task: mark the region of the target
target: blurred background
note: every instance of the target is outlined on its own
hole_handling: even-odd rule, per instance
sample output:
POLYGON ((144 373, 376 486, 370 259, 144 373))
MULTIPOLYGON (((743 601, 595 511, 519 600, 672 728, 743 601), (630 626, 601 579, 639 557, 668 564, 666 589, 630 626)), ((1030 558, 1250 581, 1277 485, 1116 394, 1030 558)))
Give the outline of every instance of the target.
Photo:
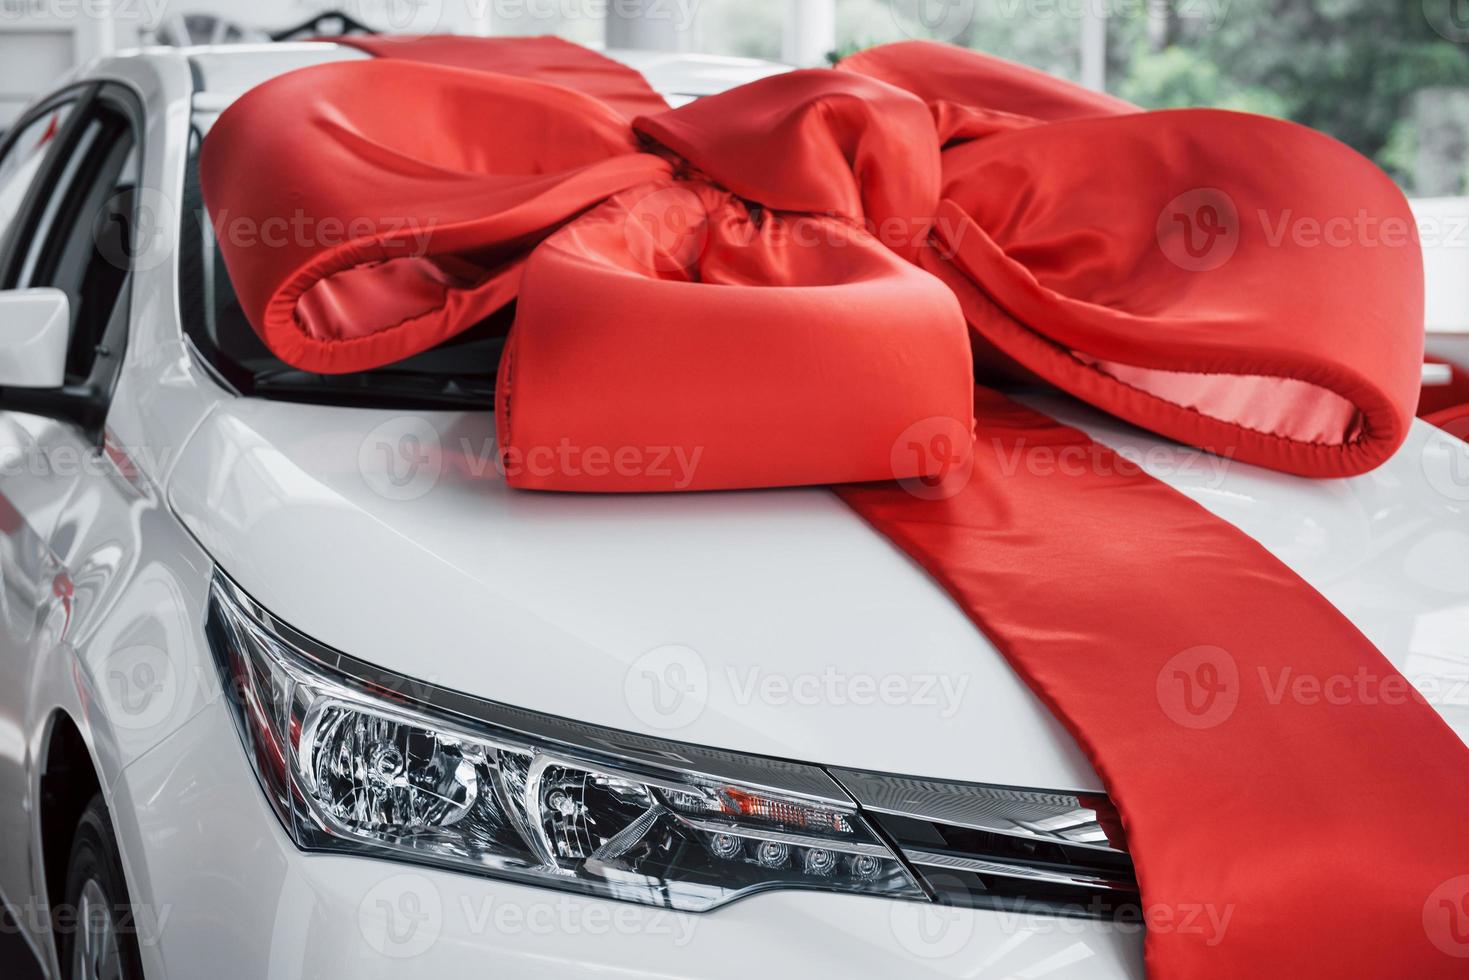
POLYGON ((911 37, 937 38, 1030 64, 1150 108, 1197 105, 1242 109, 1292 119, 1335 135, 1379 163, 1413 196, 1448 196, 1469 193, 1469 3, 1464 0, 249 0, 0 0, 0 127, 73 63, 139 43, 263 39, 333 10, 375 31, 562 35, 584 43, 659 48, 813 64, 870 45, 911 37))
MULTIPOLYGON (((1425 255, 1429 346, 1420 412, 1462 437, 1469 437, 1469 0, 0 0, 0 133, 72 68, 99 57, 145 44, 268 43, 351 32, 558 35, 589 45, 773 60, 806 68, 876 44, 914 38, 942 40, 1021 62, 1149 108, 1207 106, 1249 111, 1290 119, 1333 135, 1379 164, 1411 198, 1425 255)), ((0 978, 27 979, 14 927, 0 909, 0 978)))
MULTIPOLYGON (((1252 111, 1294 120, 1340 138, 1384 168, 1412 199, 1428 261, 1428 325, 1460 365, 1469 364, 1469 0, 248 0, 0 0, 0 130, 72 65, 138 44, 265 42, 350 31, 519 35, 556 34, 591 45, 761 58, 810 67, 873 44, 910 38, 939 39, 1016 60, 1148 107, 1211 106, 1252 111)), ((1469 378, 1461 366, 1451 382, 1469 400, 1469 378)))

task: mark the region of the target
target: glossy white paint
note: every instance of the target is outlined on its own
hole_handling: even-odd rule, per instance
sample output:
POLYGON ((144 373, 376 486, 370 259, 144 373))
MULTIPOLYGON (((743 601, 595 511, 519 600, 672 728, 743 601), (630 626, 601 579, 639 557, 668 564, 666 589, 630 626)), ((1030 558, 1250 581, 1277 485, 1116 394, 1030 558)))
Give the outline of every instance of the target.
POLYGON ((213 411, 186 448, 170 481, 170 499, 180 518, 239 583, 281 618, 332 646, 446 687, 549 713, 705 744, 818 762, 1006 784, 1096 789, 1097 781, 1070 741, 982 636, 914 564, 824 490, 595 498, 509 491, 494 469, 489 412, 413 415, 235 400, 213 411), (687 649, 695 702, 661 717, 642 685, 640 658, 670 645, 687 649), (408 476, 396 454, 401 434, 411 433, 452 462, 408 476), (850 694, 867 683, 929 695, 914 705, 850 694))
POLYGON ((387 980, 505 977, 526 980, 583 977, 742 980, 747 977, 970 978, 985 980, 1031 976, 1048 980, 1138 980, 1143 976, 1138 929, 1089 921, 946 909, 880 899, 812 893, 766 893, 706 915, 679 914, 387 862, 297 852, 280 828, 245 763, 236 733, 222 708, 210 708, 125 772, 115 795, 134 820, 122 845, 147 853, 148 928, 161 921, 161 942, 144 946, 154 963, 166 964, 169 977, 223 980, 299 977, 387 980))
MULTIPOLYGON (((171 224, 163 221, 162 260, 137 273, 129 349, 108 422, 108 453, 90 451, 65 424, 0 412, 0 453, 8 460, 80 459, 85 465, 0 467, 0 490, 14 511, 0 537, 0 835, 25 846, 0 848, 0 889, 29 928, 46 897, 39 855, 38 776, 52 724, 65 717, 81 731, 114 814, 133 900, 163 928, 145 948, 149 977, 376 976, 767 975, 1141 977, 1140 937, 1104 926, 973 913, 915 923, 916 905, 816 894, 761 895, 696 920, 666 916, 655 930, 643 912, 605 903, 393 864, 297 853, 265 806, 225 714, 201 631, 207 581, 214 562, 287 622, 358 657, 445 686, 564 716, 721 747, 862 768, 1060 789, 1097 788, 1098 781, 1074 745, 970 625, 918 569, 820 489, 628 499, 510 493, 489 464, 490 415, 334 409, 239 399, 217 386, 180 335, 171 224), (707 680, 680 703, 654 701, 643 655, 673 646, 675 662, 707 680), (434 942, 415 950, 404 889, 436 905, 434 942)), ((1195 455, 1055 398, 1042 406, 1138 458, 1153 472, 1258 539, 1344 610, 1416 683, 1444 685, 1433 703, 1463 736, 1469 724, 1454 684, 1469 672, 1469 448, 1421 424, 1389 465, 1357 480, 1309 482, 1195 455)), ((286 67, 349 55, 327 44, 231 52, 163 51, 106 62, 90 71, 135 87, 149 109, 144 178, 168 200, 179 200, 191 106, 190 56, 216 90, 197 108, 216 113, 237 90, 286 67)), ((674 60, 646 68, 667 91, 692 94, 741 80, 736 64, 674 60)), ((49 959, 48 936, 28 932, 49 959)))
MULTIPOLYGON (((172 227, 160 219, 158 237, 134 274, 129 349, 108 419, 107 452, 90 445, 68 424, 18 413, 0 413, 0 493, 9 505, 0 542, 0 824, 0 890, 49 973, 56 970, 44 913, 49 900, 41 857, 40 782, 53 729, 62 724, 74 726, 81 735, 120 833, 132 820, 112 792, 122 772, 219 693, 214 674, 201 672, 203 601, 212 564, 164 505, 161 488, 170 446, 178 446, 205 408, 169 380, 182 368, 172 227)), ((120 58, 93 67, 87 77, 111 79, 133 89, 149 111, 144 138, 143 180, 166 200, 178 201, 193 84, 184 57, 120 58)), ((129 884, 146 879, 147 857, 142 848, 125 848, 122 857, 129 884)))
POLYGON ((64 380, 66 350, 69 337, 69 302, 65 293, 56 289, 22 289, 0 291, 0 386, 46 388, 59 386, 64 380))

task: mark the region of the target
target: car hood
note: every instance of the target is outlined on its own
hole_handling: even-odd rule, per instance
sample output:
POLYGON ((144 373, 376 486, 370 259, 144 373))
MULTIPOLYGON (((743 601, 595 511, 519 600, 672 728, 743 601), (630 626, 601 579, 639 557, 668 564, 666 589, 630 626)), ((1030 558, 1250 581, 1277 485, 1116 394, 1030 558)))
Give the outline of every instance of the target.
MULTIPOLYGON (((172 507, 228 574, 274 614, 319 641, 398 673, 503 703, 583 721, 710 746, 867 770, 1063 790, 1098 790, 1101 783, 1072 740, 985 639, 922 570, 823 489, 623 497, 543 494, 511 491, 493 467, 493 419, 489 412, 412 414, 235 399, 217 405, 191 437, 166 482, 172 507)), ((1039 398, 1035 405, 1090 432, 1255 537, 1345 612, 1428 696, 1463 737, 1469 734, 1469 448, 1420 423, 1397 458, 1374 473, 1351 480, 1313 481, 1289 477, 1174 446, 1061 399, 1039 398)))

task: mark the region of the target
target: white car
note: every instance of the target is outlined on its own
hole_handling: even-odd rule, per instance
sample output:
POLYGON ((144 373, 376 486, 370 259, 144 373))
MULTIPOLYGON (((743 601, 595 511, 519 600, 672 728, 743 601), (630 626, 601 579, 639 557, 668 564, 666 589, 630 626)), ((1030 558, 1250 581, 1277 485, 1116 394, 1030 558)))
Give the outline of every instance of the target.
MULTIPOLYGON (((243 91, 283 71, 363 54, 331 43, 149 51, 92 65, 21 119, 0 154, 0 893, 46 976, 70 978, 675 977, 1142 977, 1136 885, 1098 779, 1072 740, 938 586, 827 491, 819 489, 641 497, 530 495, 509 490, 494 467, 491 392, 499 346, 491 332, 472 334, 390 369, 333 378, 305 375, 275 360, 249 331, 203 220, 194 161, 216 115, 243 91)), ((1140 432, 1055 395, 1030 401, 1086 431, 1260 541, 1353 620, 1459 732, 1469 735, 1469 447, 1421 422, 1388 465, 1355 480, 1309 481, 1228 462, 1140 432)), ((686 100, 780 69, 726 58, 628 56, 662 92, 686 100)), ((1221 931, 1228 924, 1205 917, 1171 927, 1221 931)), ((1167 596, 1138 596, 1138 616, 1167 596)))

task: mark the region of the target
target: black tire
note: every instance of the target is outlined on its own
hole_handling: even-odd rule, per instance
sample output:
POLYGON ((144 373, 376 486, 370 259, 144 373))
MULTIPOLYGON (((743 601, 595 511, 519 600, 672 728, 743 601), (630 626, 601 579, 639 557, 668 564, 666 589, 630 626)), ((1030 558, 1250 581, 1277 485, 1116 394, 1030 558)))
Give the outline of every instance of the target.
POLYGON ((116 957, 106 957, 107 964, 116 968, 101 975, 119 980, 144 980, 133 910, 129 900, 116 839, 101 795, 97 794, 89 802, 77 824, 68 865, 63 909, 66 917, 60 917, 58 950, 62 975, 67 980, 88 980, 92 975, 77 967, 78 945, 85 952, 96 947, 97 933, 88 934, 85 909, 104 908, 116 946, 116 957))

